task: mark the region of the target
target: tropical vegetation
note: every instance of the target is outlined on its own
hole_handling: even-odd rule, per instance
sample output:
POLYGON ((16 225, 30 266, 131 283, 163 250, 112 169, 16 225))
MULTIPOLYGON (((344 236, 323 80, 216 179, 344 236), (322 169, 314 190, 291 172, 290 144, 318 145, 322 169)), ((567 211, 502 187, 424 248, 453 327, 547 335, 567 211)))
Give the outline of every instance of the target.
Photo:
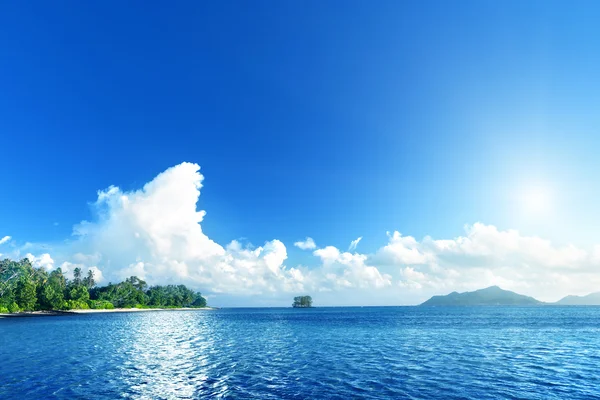
POLYGON ((18 261, 13 261, 8 259, 0 260, 0 313, 12 313, 24 311, 86 309, 141 308, 197 308, 206 307, 207 301, 199 292, 195 292, 183 285, 150 286, 143 280, 135 276, 128 278, 124 281, 116 284, 110 283, 106 286, 97 286, 93 270, 89 270, 85 276, 80 268, 73 269, 73 279, 68 279, 59 267, 51 272, 43 268, 34 268, 28 258, 18 261))
POLYGON ((312 300, 311 296, 296 296, 298 297, 294 297, 294 303, 291 305, 295 308, 308 308, 312 307, 312 300))

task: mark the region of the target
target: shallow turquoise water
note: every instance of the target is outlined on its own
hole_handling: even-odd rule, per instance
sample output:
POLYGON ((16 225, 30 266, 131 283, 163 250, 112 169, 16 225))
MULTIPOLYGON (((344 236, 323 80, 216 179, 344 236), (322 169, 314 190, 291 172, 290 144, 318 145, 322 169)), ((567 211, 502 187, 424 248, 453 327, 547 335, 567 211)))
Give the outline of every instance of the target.
POLYGON ((600 307, 435 307, 376 307, 372 308, 259 309, 235 309, 212 311, 185 311, 87 315, 60 317, 0 319, 0 398, 80 398, 103 399, 128 398, 207 398, 262 399, 441 398, 600 399, 600 307))

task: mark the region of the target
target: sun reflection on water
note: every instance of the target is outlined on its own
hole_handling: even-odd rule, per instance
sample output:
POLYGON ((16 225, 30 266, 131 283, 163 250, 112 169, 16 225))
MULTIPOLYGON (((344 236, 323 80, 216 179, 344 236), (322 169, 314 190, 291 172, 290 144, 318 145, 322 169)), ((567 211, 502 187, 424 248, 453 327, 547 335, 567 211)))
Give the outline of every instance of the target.
MULTIPOLYGON (((131 346, 126 350, 130 355, 123 371, 123 378, 129 388, 126 393, 122 393, 123 397, 144 398, 193 398, 209 380, 208 369, 210 355, 214 352, 214 333, 209 315, 196 311, 147 313, 133 327, 131 346)), ((226 380, 220 383, 221 389, 226 392, 226 380)))

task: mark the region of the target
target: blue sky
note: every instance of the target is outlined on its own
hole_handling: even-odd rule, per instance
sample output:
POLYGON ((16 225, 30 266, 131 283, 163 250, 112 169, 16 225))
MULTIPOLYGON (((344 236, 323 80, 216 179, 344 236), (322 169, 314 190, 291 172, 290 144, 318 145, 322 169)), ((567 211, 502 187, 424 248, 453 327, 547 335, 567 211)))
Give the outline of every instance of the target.
MULTIPOLYGON (((125 193, 140 189, 160 173, 183 162, 199 163, 204 180, 198 208, 208 213, 202 222, 202 233, 224 246, 233 240, 258 246, 276 239, 286 245, 288 266, 319 267, 314 255, 292 245, 309 235, 320 246, 330 245, 344 251, 355 238, 362 237, 357 249, 370 258, 389 240, 385 233, 397 231, 417 238, 452 239, 466 234, 464 225, 481 222, 502 231, 516 230, 524 237, 543 237, 557 246, 574 245, 593 253, 600 217, 597 209, 600 138, 597 106, 600 102, 599 7, 593 2, 512 1, 414 2, 262 2, 164 3, 154 2, 61 2, 5 3, 0 6, 0 104, 1 166, 0 236, 11 236, 10 247, 0 253, 18 252, 28 242, 54 251, 54 261, 70 259, 61 243, 72 240, 73 227, 83 220, 94 221, 97 192, 115 184, 125 193)), ((451 289, 451 284, 430 291, 451 289)), ((393 268, 407 268, 407 262, 393 268)))

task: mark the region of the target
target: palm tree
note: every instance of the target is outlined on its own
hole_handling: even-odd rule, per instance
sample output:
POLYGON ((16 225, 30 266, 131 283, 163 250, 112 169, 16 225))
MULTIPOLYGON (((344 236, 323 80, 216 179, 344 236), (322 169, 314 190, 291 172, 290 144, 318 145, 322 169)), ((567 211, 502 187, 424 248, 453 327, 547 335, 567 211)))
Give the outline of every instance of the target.
POLYGON ((93 288, 96 284, 95 280, 94 279, 94 274, 93 270, 89 269, 86 277, 83 281, 84 285, 89 289, 93 288))
POLYGON ((82 273, 81 268, 78 267, 74 269, 73 273, 74 279, 73 278, 73 283, 77 286, 81 285, 81 279, 82 273))

